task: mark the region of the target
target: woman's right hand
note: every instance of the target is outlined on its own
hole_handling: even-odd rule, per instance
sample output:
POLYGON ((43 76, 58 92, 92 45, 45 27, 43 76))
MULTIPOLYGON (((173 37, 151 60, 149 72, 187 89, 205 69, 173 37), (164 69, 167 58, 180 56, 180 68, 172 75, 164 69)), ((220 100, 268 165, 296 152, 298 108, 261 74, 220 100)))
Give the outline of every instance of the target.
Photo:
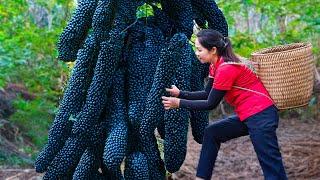
POLYGON ((178 97, 180 93, 180 90, 174 85, 172 85, 171 88, 166 88, 166 91, 170 93, 170 95, 174 97, 178 97))

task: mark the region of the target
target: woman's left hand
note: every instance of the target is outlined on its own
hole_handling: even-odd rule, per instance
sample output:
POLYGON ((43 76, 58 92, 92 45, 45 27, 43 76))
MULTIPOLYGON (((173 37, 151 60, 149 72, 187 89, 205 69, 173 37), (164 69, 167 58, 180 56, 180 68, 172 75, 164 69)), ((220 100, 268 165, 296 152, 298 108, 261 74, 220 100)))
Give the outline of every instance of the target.
POLYGON ((162 96, 162 101, 163 99, 162 103, 164 104, 164 108, 167 110, 170 109, 179 108, 180 103, 180 99, 175 97, 170 97, 162 96))

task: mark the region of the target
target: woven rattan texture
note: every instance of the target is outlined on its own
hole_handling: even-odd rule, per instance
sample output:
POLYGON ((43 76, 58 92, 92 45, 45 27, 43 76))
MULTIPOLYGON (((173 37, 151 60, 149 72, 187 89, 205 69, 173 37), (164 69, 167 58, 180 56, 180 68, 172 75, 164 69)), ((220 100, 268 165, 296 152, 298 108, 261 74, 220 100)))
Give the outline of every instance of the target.
POLYGON ((296 43, 292 44, 277 46, 260 50, 251 54, 251 61, 256 62, 256 72, 259 77, 260 78, 270 94, 276 105, 280 109, 288 109, 307 105, 311 97, 313 87, 315 62, 312 53, 312 47, 310 43, 296 43))

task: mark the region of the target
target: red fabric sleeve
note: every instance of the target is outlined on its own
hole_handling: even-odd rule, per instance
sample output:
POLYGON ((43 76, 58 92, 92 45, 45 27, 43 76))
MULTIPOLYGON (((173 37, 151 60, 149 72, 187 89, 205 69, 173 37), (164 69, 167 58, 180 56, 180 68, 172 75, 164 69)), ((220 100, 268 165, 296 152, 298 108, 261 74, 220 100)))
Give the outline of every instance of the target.
POLYGON ((234 65, 228 64, 224 64, 226 65, 220 65, 217 69, 214 80, 213 87, 214 88, 218 90, 231 90, 231 89, 235 82, 239 74, 239 68, 238 68, 234 65))

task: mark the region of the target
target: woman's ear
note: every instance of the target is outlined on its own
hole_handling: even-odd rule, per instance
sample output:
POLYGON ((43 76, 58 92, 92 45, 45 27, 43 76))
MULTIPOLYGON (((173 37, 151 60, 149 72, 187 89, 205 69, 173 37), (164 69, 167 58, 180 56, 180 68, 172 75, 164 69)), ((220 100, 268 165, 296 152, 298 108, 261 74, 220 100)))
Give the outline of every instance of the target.
POLYGON ((211 47, 213 48, 209 51, 211 53, 209 54, 216 55, 217 53, 217 48, 215 47, 211 47))

